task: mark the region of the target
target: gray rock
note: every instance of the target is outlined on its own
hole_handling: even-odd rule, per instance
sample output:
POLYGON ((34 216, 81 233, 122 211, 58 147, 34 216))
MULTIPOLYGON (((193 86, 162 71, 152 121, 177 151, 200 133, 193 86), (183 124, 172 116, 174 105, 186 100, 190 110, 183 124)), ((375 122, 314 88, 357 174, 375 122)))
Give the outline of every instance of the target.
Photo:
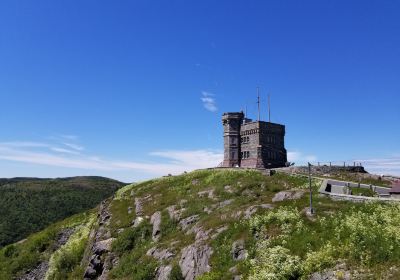
POLYGON ((133 209, 132 207, 128 207, 128 214, 131 214, 133 209))
POLYGON ((229 270, 229 272, 233 274, 237 274, 238 272, 237 266, 233 266, 235 267, 231 267, 229 270))
POLYGON ((251 190, 247 189, 245 189, 242 193, 243 196, 254 196, 254 194, 251 190))
POLYGON ((211 236, 212 239, 216 239, 218 236, 220 234, 225 231, 230 227, 227 226, 224 226, 220 227, 215 230, 217 232, 215 233, 211 236))
POLYGON ((220 207, 218 208, 221 208, 229 205, 233 203, 234 200, 232 199, 228 199, 230 200, 227 200, 220 202, 218 206, 220 207))
POLYGON ((177 210, 175 205, 173 205, 167 208, 167 209, 170 219, 178 221, 181 219, 182 214, 186 209, 184 208, 177 210))
POLYGON ((98 242, 94 244, 93 250, 95 254, 100 255, 106 252, 109 252, 111 249, 112 242, 116 239, 114 238, 109 238, 109 239, 101 241, 98 241, 98 242))
POLYGON ((229 193, 233 193, 234 192, 231 186, 228 185, 224 187, 224 190, 229 193))
POLYGON ((239 261, 246 260, 248 255, 247 250, 245 250, 245 244, 244 240, 241 239, 234 242, 232 246, 232 251, 231 251, 233 259, 236 261, 239 261))
POLYGON ((167 249, 157 249, 156 247, 152 247, 154 248, 149 249, 146 254, 148 256, 150 256, 160 261, 164 260, 168 260, 172 259, 175 255, 171 250, 167 249))
POLYGON ((136 216, 143 216, 144 212, 143 214, 143 204, 142 199, 138 198, 135 198, 135 210, 136 216))
POLYGON ((140 217, 136 217, 133 221, 132 224, 132 228, 133 226, 134 228, 139 226, 144 220, 144 218, 139 216, 140 217))
POLYGON ((199 180, 198 179, 194 179, 193 181, 192 179, 192 185, 198 185, 199 184, 199 180))
POLYGON ((157 269, 156 276, 156 280, 168 280, 170 279, 169 275, 170 276, 172 270, 172 266, 168 265, 166 266, 162 266, 157 269))
POLYGON ((211 190, 207 190, 199 192, 198 191, 198 196, 201 197, 207 197, 213 199, 214 197, 214 189, 209 189, 211 190))
POLYGON ((192 225, 198 221, 199 219, 199 215, 194 215, 180 221, 179 224, 180 228, 185 231, 186 230, 192 225))
POLYGON ((213 252, 211 247, 205 244, 204 245, 198 244, 192 244, 182 249, 182 255, 179 263, 180 269, 181 267, 182 274, 185 280, 193 280, 197 277, 208 272, 212 269, 209 265, 209 260, 213 252))
POLYGON ((282 191, 276 194, 272 200, 274 202, 278 202, 286 200, 294 200, 299 199, 303 196, 305 192, 302 190, 298 191, 282 191))
POLYGON ((254 205, 249 207, 245 210, 244 217, 245 219, 249 219, 251 216, 257 212, 258 206, 256 205, 254 205))
POLYGON ((152 237, 153 241, 158 241, 161 236, 161 213, 160 211, 156 211, 151 217, 150 222, 153 226, 153 228, 152 237))

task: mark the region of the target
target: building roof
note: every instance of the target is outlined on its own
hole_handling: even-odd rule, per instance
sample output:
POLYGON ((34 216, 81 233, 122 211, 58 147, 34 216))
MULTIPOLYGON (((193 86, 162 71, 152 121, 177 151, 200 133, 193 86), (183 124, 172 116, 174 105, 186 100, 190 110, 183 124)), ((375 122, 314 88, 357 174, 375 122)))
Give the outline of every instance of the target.
POLYGON ((391 194, 400 194, 400 182, 396 182, 392 184, 392 187, 390 191, 388 192, 391 194))

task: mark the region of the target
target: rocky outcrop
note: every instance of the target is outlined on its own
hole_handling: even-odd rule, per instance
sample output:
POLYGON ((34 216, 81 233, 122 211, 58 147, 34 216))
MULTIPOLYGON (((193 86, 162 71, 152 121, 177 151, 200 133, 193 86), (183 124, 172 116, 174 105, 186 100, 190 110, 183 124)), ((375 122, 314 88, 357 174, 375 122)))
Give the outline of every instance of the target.
POLYGON ((139 216, 140 217, 136 217, 132 222, 132 227, 134 227, 134 228, 139 226, 144 220, 144 218, 139 216))
POLYGON ((170 275, 172 270, 172 266, 168 265, 164 266, 162 266, 157 269, 156 274, 156 280, 168 280, 170 279, 170 275))
POLYGON ((146 254, 148 256, 150 256, 160 261, 168 260, 172 259, 175 255, 170 249, 157 249, 156 247, 152 247, 154 248, 149 249, 146 254))
POLYGON ((135 198, 135 210, 136 216, 143 216, 143 204, 142 199, 138 198, 135 198))
POLYGON ((299 199, 303 196, 305 192, 302 190, 298 190, 300 191, 282 191, 276 194, 275 195, 272 200, 274 202, 278 202, 288 200, 294 200, 299 199))
POLYGON ((178 210, 176 209, 176 205, 171 205, 173 206, 169 206, 167 209, 170 219, 177 221, 178 221, 181 219, 182 213, 187 209, 183 208, 182 208, 178 210))
POLYGON ((211 247, 206 244, 192 244, 182 249, 182 255, 179 262, 180 269, 181 267, 182 274, 185 280, 193 280, 197 277, 211 270, 211 268, 209 265, 209 260, 213 252, 211 247))
POLYGON ((247 208, 244 213, 244 217, 245 219, 249 219, 250 217, 256 213, 259 208, 266 209, 272 209, 274 208, 273 205, 269 204, 262 204, 260 205, 253 205, 247 208))
POLYGON ((228 186, 224 186, 224 190, 229 193, 233 193, 234 192, 231 186, 227 185, 228 186))
POLYGON ((232 251, 231 249, 232 256, 235 261, 241 261, 247 259, 248 254, 246 249, 245 248, 245 243, 243 239, 235 241, 232 245, 232 251))
POLYGON ((195 215, 188 217, 180 221, 179 224, 180 228, 184 231, 186 231, 188 228, 199 220, 199 215, 195 215))
MULTIPOLYGON (((48 261, 45 261, 38 264, 35 268, 26 272, 27 273, 20 277, 16 279, 20 280, 39 280, 44 279, 46 274, 49 267, 49 265, 48 261)), ((54 249, 55 251, 59 249, 59 248, 67 243, 70 237, 74 232, 74 228, 67 228, 65 229, 64 229, 58 234, 56 244, 54 245, 54 249)))
POLYGON ((108 279, 108 274, 111 269, 117 264, 118 260, 117 256, 110 252, 112 243, 114 239, 111 238, 111 234, 108 228, 110 222, 109 201, 103 201, 100 206, 98 217, 99 221, 99 227, 94 233, 93 243, 92 244, 89 251, 89 263, 86 268, 84 275, 84 279, 87 280, 97 279, 102 280, 108 279))
POLYGON ((160 211, 156 211, 151 217, 150 222, 153 226, 152 237, 153 241, 157 241, 160 239, 161 235, 161 213, 160 211))
POLYGON ((212 199, 216 198, 214 196, 214 189, 209 189, 211 190, 207 190, 199 192, 198 191, 198 196, 201 197, 207 197, 212 199))

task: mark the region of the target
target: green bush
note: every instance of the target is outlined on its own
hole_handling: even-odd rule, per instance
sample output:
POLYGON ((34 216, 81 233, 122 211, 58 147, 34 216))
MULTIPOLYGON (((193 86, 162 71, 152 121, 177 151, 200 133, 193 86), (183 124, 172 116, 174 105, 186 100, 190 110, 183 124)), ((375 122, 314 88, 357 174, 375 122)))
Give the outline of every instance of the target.
POLYGON ((134 228, 128 228, 118 235, 118 237, 114 241, 112 245, 112 250, 120 255, 130 251, 142 242, 151 237, 152 232, 152 228, 148 221, 143 221, 138 227, 134 228))

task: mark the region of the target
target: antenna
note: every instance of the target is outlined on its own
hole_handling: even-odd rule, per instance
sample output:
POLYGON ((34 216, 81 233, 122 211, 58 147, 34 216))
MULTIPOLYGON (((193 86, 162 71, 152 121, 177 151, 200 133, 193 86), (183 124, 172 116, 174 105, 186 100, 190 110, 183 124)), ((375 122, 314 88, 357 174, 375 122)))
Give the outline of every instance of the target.
POLYGON ((258 121, 260 121, 260 100, 259 87, 257 87, 257 98, 258 112, 258 121))
POLYGON ((268 108, 269 122, 271 122, 271 104, 270 95, 272 94, 268 94, 268 108))

